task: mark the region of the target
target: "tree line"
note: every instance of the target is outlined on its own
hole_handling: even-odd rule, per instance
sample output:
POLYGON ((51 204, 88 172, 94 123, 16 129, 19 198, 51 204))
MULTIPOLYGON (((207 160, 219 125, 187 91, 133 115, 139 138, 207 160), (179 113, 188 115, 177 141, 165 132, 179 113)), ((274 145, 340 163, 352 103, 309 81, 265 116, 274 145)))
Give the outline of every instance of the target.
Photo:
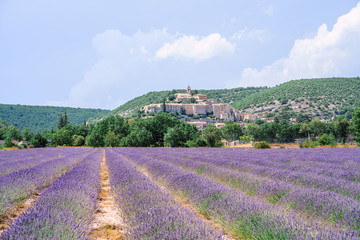
POLYGON ((329 122, 324 122, 317 118, 311 120, 305 118, 303 122, 293 123, 285 119, 280 121, 269 122, 265 122, 259 119, 253 122, 247 123, 247 127, 244 129, 237 123, 228 121, 223 128, 219 129, 212 124, 200 131, 195 126, 180 120, 166 113, 162 113, 150 118, 142 118, 126 119, 117 115, 110 116, 94 124, 73 125, 69 123, 67 113, 60 114, 56 129, 48 130, 44 130, 42 134, 33 134, 30 129, 25 129, 20 132, 15 126, 5 126, 0 129, 0 140, 3 139, 6 147, 13 145, 13 140, 22 140, 27 141, 29 145, 36 147, 51 146, 80 146, 105 147, 219 147, 223 144, 221 140, 234 141, 239 140, 247 141, 251 140, 256 141, 279 142, 279 143, 292 142, 299 138, 306 138, 310 141, 315 141, 320 140, 326 143, 332 139, 338 138, 344 145, 351 134, 355 140, 360 144, 360 108, 355 110, 350 121, 344 116, 338 116, 335 121, 329 122))

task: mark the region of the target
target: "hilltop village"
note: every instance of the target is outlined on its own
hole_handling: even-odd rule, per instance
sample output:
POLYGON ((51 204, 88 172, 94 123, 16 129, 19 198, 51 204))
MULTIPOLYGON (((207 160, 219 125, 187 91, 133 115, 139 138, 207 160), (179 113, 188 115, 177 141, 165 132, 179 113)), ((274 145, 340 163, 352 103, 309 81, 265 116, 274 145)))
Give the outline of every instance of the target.
POLYGON ((255 116, 248 114, 236 109, 229 106, 229 104, 223 103, 219 103, 214 99, 208 99, 207 95, 201 94, 193 94, 190 86, 188 86, 186 93, 175 93, 175 99, 162 103, 156 104, 152 104, 144 106, 142 110, 147 114, 163 112, 167 112, 169 113, 174 112, 178 114, 189 116, 189 118, 182 119, 192 124, 196 125, 198 129, 202 129, 206 127, 208 123, 215 123, 216 127, 221 127, 224 123, 221 122, 226 121, 232 121, 255 120, 256 118, 255 116))

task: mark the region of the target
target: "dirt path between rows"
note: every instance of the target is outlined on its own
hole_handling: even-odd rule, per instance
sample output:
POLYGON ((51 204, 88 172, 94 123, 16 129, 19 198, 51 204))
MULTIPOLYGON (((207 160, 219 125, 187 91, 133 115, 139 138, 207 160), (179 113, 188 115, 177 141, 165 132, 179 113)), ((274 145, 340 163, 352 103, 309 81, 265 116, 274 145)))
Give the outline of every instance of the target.
POLYGON ((94 220, 91 226, 92 232, 91 230, 90 238, 95 238, 101 240, 119 240, 126 239, 126 226, 124 221, 122 217, 122 213, 115 203, 115 199, 111 191, 109 180, 109 174, 108 169, 105 163, 105 149, 104 151, 100 171, 100 183, 101 187, 98 199, 98 209, 95 215, 94 220))
POLYGON ((28 209, 30 209, 45 190, 55 181, 71 169, 71 168, 67 170, 62 172, 57 176, 55 177, 53 181, 46 186, 25 198, 25 199, 9 210, 2 215, 0 217, 0 236, 1 236, 3 232, 12 226, 15 221, 21 214, 26 213, 28 209))
POLYGON ((29 208, 33 206, 34 202, 41 196, 42 191, 34 194, 24 200, 19 204, 9 211, 4 214, 5 215, 0 216, 0 236, 1 236, 3 232, 9 228, 15 221, 15 219, 19 217, 22 213, 26 212, 29 208))
POLYGON ((222 227, 221 225, 214 221, 210 219, 209 219, 198 211, 189 201, 167 189, 165 185, 155 180, 152 176, 146 169, 141 167, 141 168, 137 165, 136 165, 138 169, 152 181, 156 183, 163 191, 171 196, 174 200, 178 202, 185 208, 197 216, 203 221, 214 229, 222 233, 223 234, 222 239, 223 240, 234 240, 238 239, 234 237, 229 234, 227 230, 222 227))

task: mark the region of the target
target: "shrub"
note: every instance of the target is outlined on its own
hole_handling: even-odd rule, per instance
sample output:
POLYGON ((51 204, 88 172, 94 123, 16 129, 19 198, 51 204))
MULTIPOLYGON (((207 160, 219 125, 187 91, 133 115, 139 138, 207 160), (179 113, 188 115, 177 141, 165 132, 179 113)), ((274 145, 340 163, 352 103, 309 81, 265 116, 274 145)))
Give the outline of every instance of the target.
POLYGON ((24 149, 24 146, 20 144, 21 145, 17 145, 15 146, 19 149, 24 149))
POLYGON ((309 140, 307 140, 303 143, 300 143, 300 148, 314 148, 318 146, 319 144, 318 142, 309 140))
POLYGON ((334 136, 331 134, 324 134, 320 137, 319 137, 317 141, 318 141, 319 145, 331 145, 335 143, 334 136))
POLYGON ((6 137, 4 146, 7 147, 12 147, 13 145, 11 138, 7 138, 6 137))
POLYGON ((265 141, 260 141, 262 142, 258 142, 253 144, 254 148, 259 149, 269 149, 272 147, 265 141))
POLYGON ((4 148, 4 147, 1 143, 0 145, 0 150, 3 150, 4 148))

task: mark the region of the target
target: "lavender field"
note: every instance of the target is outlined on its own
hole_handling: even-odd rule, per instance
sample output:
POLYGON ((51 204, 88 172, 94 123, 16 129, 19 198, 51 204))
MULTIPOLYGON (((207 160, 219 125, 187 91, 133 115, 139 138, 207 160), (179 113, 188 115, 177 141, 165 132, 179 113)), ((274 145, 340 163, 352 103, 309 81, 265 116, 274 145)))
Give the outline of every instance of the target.
POLYGON ((360 239, 360 148, 302 149, 272 149, 268 150, 225 148, 108 148, 104 149, 82 148, 45 148, 0 152, 0 239, 183 239, 360 239), (110 224, 106 218, 96 224, 98 212, 107 215, 107 210, 101 209, 102 194, 104 190, 109 191, 113 199, 111 205, 119 216, 116 224, 110 224), (104 183, 104 170, 108 174, 109 190, 104 183), (29 199, 34 199, 25 209, 21 208, 29 199), (110 231, 119 233, 116 238, 110 235, 110 231))

